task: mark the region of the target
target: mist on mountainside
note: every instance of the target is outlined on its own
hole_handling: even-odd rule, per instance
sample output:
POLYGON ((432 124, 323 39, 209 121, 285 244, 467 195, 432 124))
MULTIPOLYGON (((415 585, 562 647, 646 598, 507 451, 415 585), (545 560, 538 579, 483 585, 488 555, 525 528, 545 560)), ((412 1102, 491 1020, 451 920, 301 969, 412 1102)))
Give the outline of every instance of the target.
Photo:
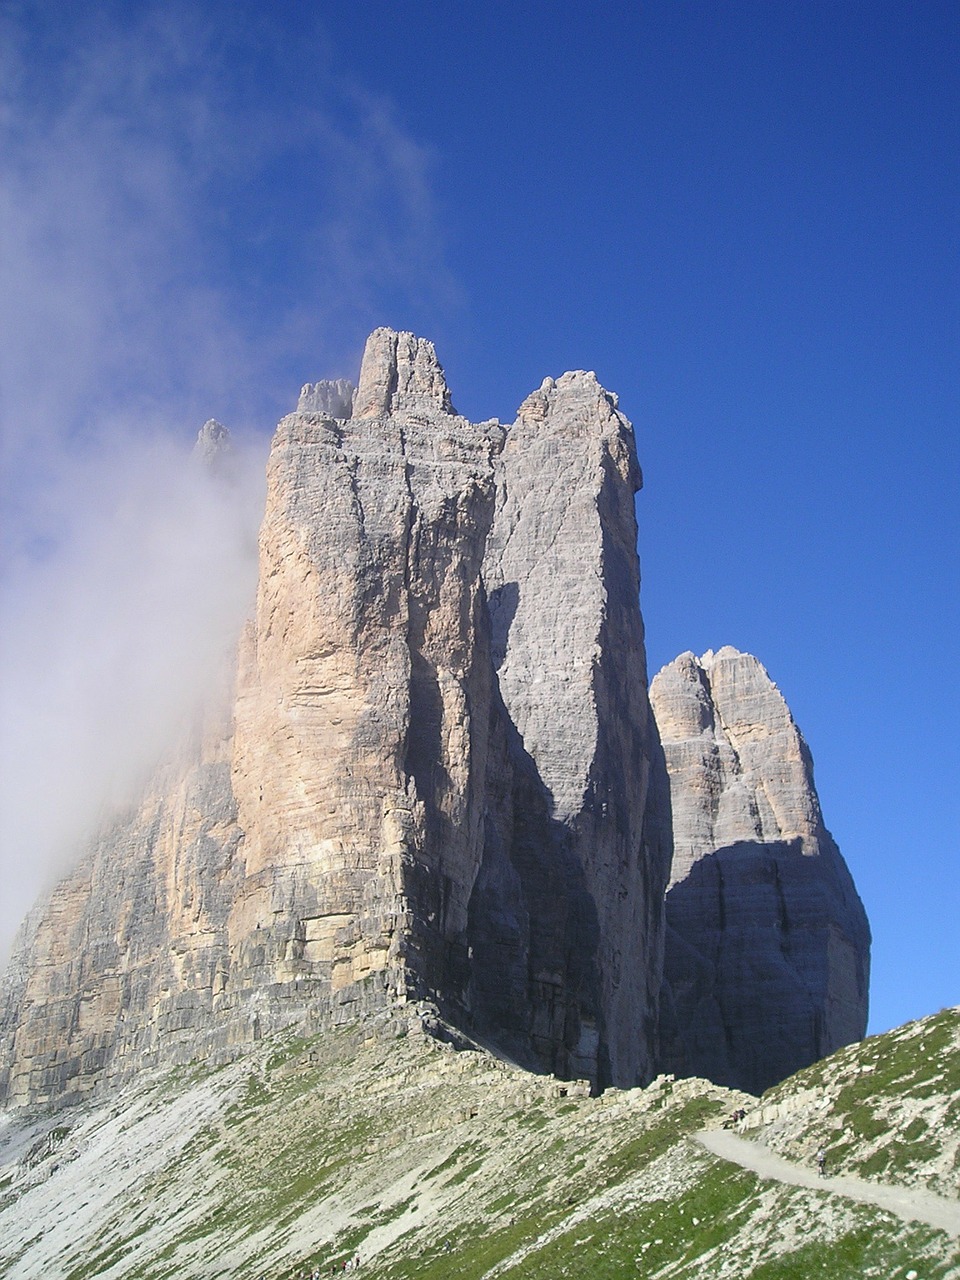
POLYGON ((256 532, 262 497, 262 449, 238 449, 229 479, 211 472, 171 437, 158 434, 73 467, 60 495, 70 525, 59 544, 8 571, 2 587, 2 727, 0 731, 0 803, 5 894, 0 919, 0 942, 5 948, 17 923, 45 882, 67 867, 97 823, 135 795, 188 716, 233 657, 242 622, 252 607, 256 575, 256 532))
POLYGON ((41 886, 64 869, 104 812, 130 799, 222 662, 230 662, 240 626, 252 602, 267 435, 307 379, 354 372, 360 356, 348 334, 365 333, 380 313, 385 289, 438 297, 451 289, 436 228, 427 155, 394 119, 390 102, 369 96, 339 70, 317 22, 303 19, 297 53, 311 64, 309 84, 285 76, 290 54, 270 18, 150 2, 119 13, 82 5, 50 22, 46 5, 28 2, 0 12, 0 606, 0 955, 41 886), (216 482, 189 461, 198 429, 211 415, 223 420, 238 443, 231 483, 216 482), (294 96, 265 104, 250 97, 248 74, 252 66, 294 96))

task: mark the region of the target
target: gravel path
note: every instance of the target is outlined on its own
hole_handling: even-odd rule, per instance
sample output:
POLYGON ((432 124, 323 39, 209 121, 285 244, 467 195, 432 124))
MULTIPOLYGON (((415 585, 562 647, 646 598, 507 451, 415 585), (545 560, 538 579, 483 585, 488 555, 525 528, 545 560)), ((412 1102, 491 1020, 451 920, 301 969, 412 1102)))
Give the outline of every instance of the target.
POLYGON ((919 1221, 960 1238, 960 1204, 925 1190, 871 1183, 852 1176, 820 1177, 817 1172, 789 1162, 760 1144, 744 1139, 729 1131, 707 1130, 696 1135, 697 1141, 713 1154, 766 1178, 798 1186, 830 1191, 865 1204, 871 1204, 895 1214, 905 1221, 919 1221))

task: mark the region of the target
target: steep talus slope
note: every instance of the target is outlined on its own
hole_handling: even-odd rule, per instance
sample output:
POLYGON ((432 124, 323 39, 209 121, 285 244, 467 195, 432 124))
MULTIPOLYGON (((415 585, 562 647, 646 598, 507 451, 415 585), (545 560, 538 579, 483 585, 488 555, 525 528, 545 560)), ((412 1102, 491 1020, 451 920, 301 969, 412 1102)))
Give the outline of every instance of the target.
POLYGON ((811 755, 779 691, 756 658, 728 647, 698 659, 688 652, 663 669, 652 682, 651 697, 670 776, 674 853, 666 906, 667 927, 662 1025, 664 1069, 738 1085, 755 1093, 864 1034, 867 1011, 869 928, 848 870, 822 818, 814 784, 811 755))
MULTIPOLYGON (((211 698, 204 725, 156 777, 143 800, 98 839, 33 917, 0 991, 0 1096, 14 1103, 67 1102, 155 1063, 226 1059, 291 1021, 316 1031, 409 1000, 430 999, 447 1018, 496 1042, 533 1068, 627 1085, 653 1073, 669 836, 662 809, 666 783, 647 700, 633 502, 640 476, 631 426, 592 374, 568 374, 526 401, 513 428, 458 416, 431 342, 382 328, 368 339, 358 383, 308 383, 272 441, 255 613, 239 646, 234 689, 211 698)), ((223 443, 216 423, 204 428, 203 450, 223 443)))
MULTIPOLYGON (((759 1178, 705 1152, 694 1136, 745 1106, 744 1134, 778 1141, 775 1126, 811 1121, 818 1108, 807 1071, 758 1101, 700 1081, 659 1078, 648 1087, 590 1097, 586 1082, 562 1083, 530 1075, 462 1041, 459 1050, 421 1032, 427 1009, 409 1003, 401 1013, 376 1015, 306 1041, 288 1032, 265 1038, 242 1058, 216 1071, 199 1068, 149 1073, 109 1099, 88 1101, 67 1112, 0 1116, 0 1270, 11 1280, 53 1275, 72 1280, 210 1280, 247 1275, 293 1280, 317 1266, 326 1274, 359 1255, 363 1275, 381 1280, 516 1277, 552 1280, 575 1274, 704 1280, 720 1275, 746 1280, 804 1280, 823 1273, 835 1280, 905 1280, 911 1271, 924 1280, 955 1280, 960 1273, 960 1239, 838 1195, 828 1187, 799 1188, 759 1178)), ((822 1064, 820 1087, 835 1105, 850 1088, 897 1133, 910 1128, 914 1097, 938 1108, 941 1146, 955 1152, 960 1132, 956 1100, 958 1010, 844 1050, 822 1064)), ((911 1178, 948 1194, 940 1153, 918 1149, 911 1178)), ((852 1124, 846 1134, 848 1168, 859 1167, 873 1140, 852 1124)), ((787 1154, 813 1169, 812 1131, 787 1154)))

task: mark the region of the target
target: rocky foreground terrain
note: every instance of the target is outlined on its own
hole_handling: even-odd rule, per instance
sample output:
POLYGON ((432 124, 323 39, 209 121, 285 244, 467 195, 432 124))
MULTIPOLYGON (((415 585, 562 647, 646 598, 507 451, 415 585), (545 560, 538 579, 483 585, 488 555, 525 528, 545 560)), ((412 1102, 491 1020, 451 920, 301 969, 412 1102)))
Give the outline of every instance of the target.
POLYGON ((523 1072, 443 1027, 427 1007, 408 1004, 312 1039, 277 1033, 219 1070, 191 1066, 148 1074, 114 1095, 66 1110, 7 1113, 0 1121, 0 1273, 9 1280, 215 1280, 219 1277, 282 1280, 342 1269, 349 1260, 370 1280, 518 1277, 712 1277, 943 1280, 960 1277, 960 1009, 953 1009, 842 1050, 756 1099, 695 1079, 658 1078, 646 1088, 590 1094, 586 1085, 523 1072), (737 1140, 722 1124, 743 1107, 745 1117, 735 1129, 762 1170, 779 1154, 807 1187, 756 1174, 705 1149, 697 1134, 737 1140), (853 1174, 873 1188, 898 1187, 900 1215, 862 1202, 853 1174), (828 1178, 815 1182, 815 1154, 821 1144, 828 1150, 828 1178))

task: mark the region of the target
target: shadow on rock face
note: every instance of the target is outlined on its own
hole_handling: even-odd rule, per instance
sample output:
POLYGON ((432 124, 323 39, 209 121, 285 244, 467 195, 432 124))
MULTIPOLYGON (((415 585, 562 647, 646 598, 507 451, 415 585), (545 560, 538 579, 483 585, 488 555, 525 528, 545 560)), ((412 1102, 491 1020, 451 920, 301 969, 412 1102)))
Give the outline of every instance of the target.
POLYGON ((491 652, 494 668, 497 672, 503 664, 507 652, 510 629, 517 612, 520 596, 520 588, 518 582, 507 582, 490 593, 488 605, 491 627, 491 652))
MULTIPOLYGON (((487 802, 484 814, 480 863, 469 899, 465 934, 451 928, 451 885, 441 868, 424 855, 405 870, 409 898, 418 904, 418 925, 410 976, 449 1023, 530 1070, 571 1078, 588 1078, 597 1089, 611 1082, 602 1019, 602 997, 598 958, 600 927, 597 910, 573 847, 574 833, 553 815, 553 799, 492 681, 487 764, 487 802)), ((456 838, 451 818, 439 801, 448 782, 441 743, 442 709, 436 681, 423 657, 415 657, 411 674, 411 720, 405 761, 425 802, 426 850, 446 847, 456 838)))
POLYGON ((702 857, 666 895, 665 993, 661 1013, 662 1068, 677 1074, 699 1076, 756 1094, 865 1033, 867 939, 862 935, 860 906, 847 871, 832 841, 815 855, 804 854, 800 838, 774 842, 740 841, 702 857))
POLYGON ((574 854, 571 830, 553 817, 553 799, 499 699, 493 740, 512 765, 507 781, 495 778, 487 815, 483 860, 471 898, 468 926, 472 964, 468 999, 472 1025, 518 1060, 537 1070, 552 1072, 562 1078, 585 1077, 600 1089, 611 1081, 604 1031, 598 955, 600 928, 596 905, 587 887, 583 868, 574 854))

